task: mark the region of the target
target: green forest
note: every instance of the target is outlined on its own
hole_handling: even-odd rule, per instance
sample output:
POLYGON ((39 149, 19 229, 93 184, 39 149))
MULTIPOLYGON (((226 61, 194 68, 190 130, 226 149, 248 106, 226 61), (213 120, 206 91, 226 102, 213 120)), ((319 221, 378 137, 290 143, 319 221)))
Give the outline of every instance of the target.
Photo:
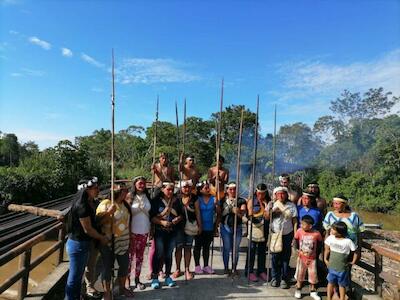
MULTIPOLYGON (((283 172, 302 176, 304 183, 319 181, 323 198, 330 199, 340 191, 351 199, 351 205, 368 211, 391 212, 400 213, 400 118, 398 112, 393 113, 393 107, 399 102, 399 98, 380 88, 373 88, 362 94, 346 90, 330 103, 330 114, 319 118, 312 127, 303 123, 288 124, 280 127, 276 135, 276 176, 272 179, 273 151, 273 134, 259 134, 257 157, 257 180, 273 184, 279 174, 283 172)), ((88 136, 77 136, 74 141, 62 140, 56 146, 40 151, 35 142, 20 143, 16 134, 0 132, 0 197, 4 200, 20 203, 38 203, 76 192, 77 181, 82 177, 90 175, 98 176, 101 182, 105 184, 110 180, 111 133, 110 129, 98 129, 88 136)), ((131 178, 137 175, 144 175, 150 178, 150 168, 153 158, 153 136, 155 125, 157 125, 157 136, 156 153, 165 152, 169 154, 171 164, 176 167, 178 163, 177 130, 173 123, 159 121, 146 128, 134 124, 115 134, 115 165, 118 178, 131 178)), ((256 115, 243 105, 232 105, 224 108, 222 113, 221 152, 231 173, 231 179, 235 179, 235 173, 240 113, 244 109, 244 127, 241 162, 241 179, 243 183, 248 182, 251 166, 256 115)), ((194 154, 197 166, 203 175, 215 161, 216 129, 219 112, 215 112, 206 120, 191 115, 186 119, 185 154, 194 154)), ((179 128, 181 142, 183 132, 181 124, 179 128)))

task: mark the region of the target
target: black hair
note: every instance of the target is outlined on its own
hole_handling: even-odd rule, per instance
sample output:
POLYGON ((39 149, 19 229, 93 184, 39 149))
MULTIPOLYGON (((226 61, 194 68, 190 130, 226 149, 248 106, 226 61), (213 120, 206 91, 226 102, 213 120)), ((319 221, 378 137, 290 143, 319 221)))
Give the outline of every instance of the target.
POLYGON ((265 190, 265 198, 267 202, 267 203, 271 201, 271 198, 268 191, 267 185, 263 183, 259 183, 256 188, 258 189, 256 190, 265 190))
MULTIPOLYGON (((143 176, 138 176, 134 178, 133 177, 132 186, 132 187, 130 191, 132 200, 137 193, 136 186, 135 186, 138 181, 140 180, 144 180, 146 183, 146 178, 143 176)), ((149 200, 151 199, 150 196, 149 192, 147 188, 145 188, 144 192, 149 200)))
POLYGON ((225 162, 225 158, 221 155, 219 155, 219 162, 223 164, 225 162))
POLYGON ((346 224, 344 222, 340 221, 336 222, 332 225, 332 227, 333 229, 339 233, 342 237, 346 237, 348 233, 348 229, 346 224))
POLYGON ((301 219, 301 221, 306 223, 310 225, 314 225, 314 219, 309 215, 304 215, 301 219))
POLYGON ((279 176, 287 179, 290 179, 290 175, 287 173, 283 173, 279 176))

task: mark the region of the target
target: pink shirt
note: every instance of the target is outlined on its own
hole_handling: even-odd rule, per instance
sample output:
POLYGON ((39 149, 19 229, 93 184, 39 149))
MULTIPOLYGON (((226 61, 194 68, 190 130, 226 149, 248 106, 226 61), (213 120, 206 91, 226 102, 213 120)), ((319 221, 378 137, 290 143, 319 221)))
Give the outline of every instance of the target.
POLYGON ((322 242, 322 237, 319 231, 313 230, 306 232, 301 228, 299 229, 298 229, 294 236, 296 240, 299 240, 299 256, 302 258, 311 259, 315 259, 316 257, 317 246, 318 242, 322 242))

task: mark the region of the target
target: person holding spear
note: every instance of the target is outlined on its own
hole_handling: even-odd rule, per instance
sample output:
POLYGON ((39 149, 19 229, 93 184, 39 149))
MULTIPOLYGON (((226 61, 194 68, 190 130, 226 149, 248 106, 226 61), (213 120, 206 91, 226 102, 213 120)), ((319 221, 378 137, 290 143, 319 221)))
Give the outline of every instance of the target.
POLYGON ((110 193, 114 193, 114 204, 110 199, 106 199, 101 202, 97 208, 96 212, 96 216, 101 226, 102 230, 110 241, 112 236, 114 236, 114 249, 112 249, 112 243, 109 243, 101 247, 100 251, 103 262, 102 280, 104 291, 104 299, 108 300, 112 299, 111 279, 114 265, 114 259, 116 259, 118 263, 118 276, 119 294, 128 297, 132 297, 133 293, 129 289, 125 288, 125 284, 129 271, 129 254, 131 215, 131 207, 125 200, 128 193, 128 190, 123 181, 113 186, 110 193))

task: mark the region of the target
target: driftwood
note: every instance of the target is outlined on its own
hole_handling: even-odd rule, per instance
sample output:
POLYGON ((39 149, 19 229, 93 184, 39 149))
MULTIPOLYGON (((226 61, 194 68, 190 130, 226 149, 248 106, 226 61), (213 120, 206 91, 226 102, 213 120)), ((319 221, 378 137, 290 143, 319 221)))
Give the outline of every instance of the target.
POLYGON ((19 205, 15 204, 11 204, 6 208, 10 211, 17 212, 25 212, 33 214, 39 216, 51 217, 59 219, 63 219, 64 215, 61 211, 57 210, 47 209, 33 206, 19 205))

